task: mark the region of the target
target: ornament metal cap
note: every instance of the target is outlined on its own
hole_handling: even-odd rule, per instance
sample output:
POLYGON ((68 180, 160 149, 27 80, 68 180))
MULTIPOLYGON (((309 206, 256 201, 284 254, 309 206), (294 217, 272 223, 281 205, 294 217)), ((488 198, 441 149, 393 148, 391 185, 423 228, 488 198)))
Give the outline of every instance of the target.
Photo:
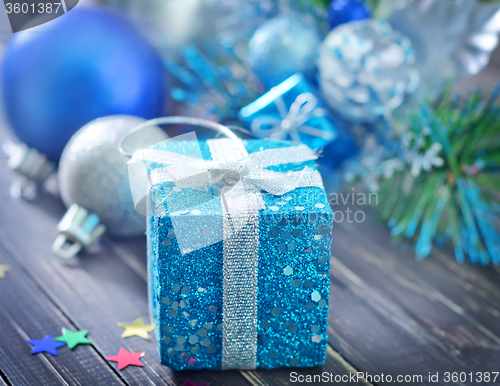
POLYGON ((65 214, 58 225, 59 235, 52 246, 53 253, 62 258, 69 259, 77 255, 83 247, 86 248, 97 242, 100 237, 104 234, 106 227, 101 223, 98 215, 90 213, 85 208, 73 203, 65 214))
POLYGON ((39 153, 36 149, 28 147, 25 143, 16 144, 10 141, 3 143, 3 149, 9 158, 8 166, 19 175, 18 179, 12 184, 10 190, 11 196, 17 198, 21 197, 27 199, 33 199, 36 195, 36 189, 42 186, 55 169, 55 164, 47 159, 46 155, 39 153), (33 190, 30 194, 29 190, 30 186, 33 190))

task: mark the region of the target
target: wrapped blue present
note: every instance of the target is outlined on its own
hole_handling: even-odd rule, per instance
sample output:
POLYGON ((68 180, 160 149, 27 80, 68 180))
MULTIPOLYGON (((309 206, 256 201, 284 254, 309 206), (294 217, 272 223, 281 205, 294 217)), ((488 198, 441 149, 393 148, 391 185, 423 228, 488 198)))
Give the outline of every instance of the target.
POLYGON ((329 264, 333 214, 315 164, 316 154, 307 146, 286 141, 214 139, 205 141, 187 140, 171 140, 134 154, 130 165, 146 164, 149 184, 148 251, 150 301, 162 363, 176 370, 207 369, 241 369, 318 366, 323 364, 326 356, 329 289, 329 264))
POLYGON ((247 124, 250 130, 256 137, 277 140, 290 140, 303 143, 314 149, 323 147, 334 141, 338 135, 336 125, 325 109, 312 87, 301 73, 297 73, 269 91, 253 102, 240 110, 238 116, 241 121, 247 124))

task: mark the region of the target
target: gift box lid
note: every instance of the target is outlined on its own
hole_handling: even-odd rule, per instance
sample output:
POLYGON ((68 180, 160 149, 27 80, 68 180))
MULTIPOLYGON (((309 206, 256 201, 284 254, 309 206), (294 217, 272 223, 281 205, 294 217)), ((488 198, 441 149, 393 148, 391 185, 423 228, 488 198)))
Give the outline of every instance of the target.
MULTIPOLYGON (((153 179, 153 185, 150 190, 150 196, 156 215, 169 216, 179 240, 180 252, 187 253, 223 240, 223 211, 227 210, 225 198, 231 195, 257 195, 258 204, 253 203, 245 204, 240 210, 249 209, 251 205, 258 205, 262 216, 291 213, 305 210, 311 202, 323 202, 325 194, 322 188, 322 182, 313 159, 293 161, 293 153, 289 159, 279 159, 277 164, 261 168, 276 173, 271 175, 271 180, 284 174, 287 185, 295 178, 299 186, 288 191, 284 194, 278 195, 257 189, 253 191, 242 190, 235 193, 231 189, 222 196, 221 189, 214 189, 212 170, 208 173, 198 173, 194 175, 198 185, 180 188, 178 182, 166 181, 157 182, 153 179), (206 224, 209 217, 210 226, 206 224)), ((168 141, 153 147, 157 150, 164 150, 183 155, 199 154, 205 160, 213 160, 214 148, 234 147, 229 139, 206 141, 168 141)), ((287 149, 294 148, 303 150, 305 146, 288 141, 248 140, 242 142, 250 155, 272 149, 287 149)), ((151 175, 166 165, 158 162, 150 162, 148 166, 151 175)), ((323 204, 319 204, 322 208, 314 207, 314 211, 322 211, 324 215, 330 215, 331 209, 323 204)), ((225 149, 215 158, 224 159, 225 149)), ((280 181, 269 181, 274 184, 280 181)), ((230 154, 235 149, 229 149, 230 154)), ((242 205, 240 199, 237 205, 242 205)))

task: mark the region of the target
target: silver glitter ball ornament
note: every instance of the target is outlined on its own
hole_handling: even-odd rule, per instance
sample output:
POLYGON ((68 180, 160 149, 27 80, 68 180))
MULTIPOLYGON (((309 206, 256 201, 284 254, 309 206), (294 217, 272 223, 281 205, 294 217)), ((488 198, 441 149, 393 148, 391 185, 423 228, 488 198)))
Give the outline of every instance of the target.
MULTIPOLYGON (((60 192, 63 201, 67 207, 76 204, 99 216, 100 220, 106 227, 109 235, 117 237, 136 236, 144 233, 146 218, 135 211, 129 184, 127 158, 118 151, 118 143, 122 137, 132 129, 145 121, 141 118, 124 115, 117 115, 97 119, 89 123, 76 132, 64 149, 60 162, 58 175, 60 192)), ((156 126, 152 126, 138 132, 126 141, 126 151, 131 152, 144 148, 167 139, 168 135, 160 128, 156 126)))
POLYGON ((385 21, 370 19, 355 21, 341 25, 330 32, 321 46, 318 61, 319 76, 318 80, 324 97, 328 104, 347 120, 357 123, 373 121, 379 117, 388 117, 394 109, 401 105, 407 96, 417 89, 419 82, 419 72, 414 68, 415 58, 415 53, 408 38, 391 28, 390 24, 385 21))

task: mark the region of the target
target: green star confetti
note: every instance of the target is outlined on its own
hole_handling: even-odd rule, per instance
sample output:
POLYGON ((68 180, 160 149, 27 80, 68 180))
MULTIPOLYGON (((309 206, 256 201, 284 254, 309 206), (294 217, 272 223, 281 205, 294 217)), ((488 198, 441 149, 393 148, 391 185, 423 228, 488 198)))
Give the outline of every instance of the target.
POLYGON ((72 349, 80 344, 92 344, 92 342, 85 336, 89 333, 87 329, 76 331, 72 331, 62 327, 62 333, 63 335, 53 339, 58 342, 62 342, 66 343, 69 348, 72 349))

